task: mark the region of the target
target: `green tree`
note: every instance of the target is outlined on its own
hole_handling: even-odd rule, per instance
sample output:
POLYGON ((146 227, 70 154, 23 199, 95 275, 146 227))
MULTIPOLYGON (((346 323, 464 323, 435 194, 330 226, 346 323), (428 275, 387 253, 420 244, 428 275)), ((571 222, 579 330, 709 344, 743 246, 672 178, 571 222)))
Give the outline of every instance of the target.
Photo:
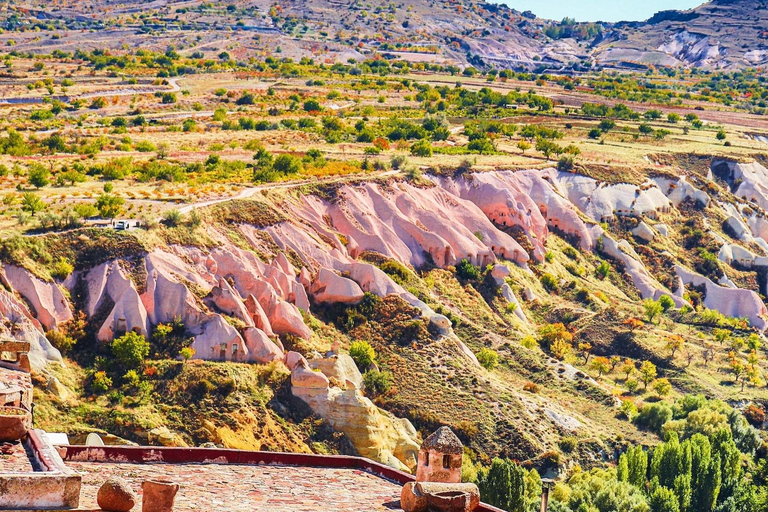
POLYGON ((323 108, 319 101, 315 99, 309 99, 304 102, 303 108, 307 112, 319 112, 323 110, 323 108))
POLYGON ((629 448, 624 454, 620 456, 619 464, 625 466, 625 472, 619 472, 618 476, 620 481, 625 481, 638 488, 645 488, 647 468, 648 466, 648 455, 640 445, 629 448))
POLYGON ((27 178, 30 184, 39 189, 49 184, 50 182, 50 171, 44 166, 40 164, 33 164, 29 169, 27 178))
POLYGON ((639 125, 638 130, 641 134, 647 135, 653 132, 653 129, 649 124, 643 123, 639 125))
POLYGON ((484 502, 510 512, 525 512, 525 471, 518 465, 511 461, 494 458, 489 468, 482 470, 478 476, 478 486, 484 502))
POLYGON ((277 157, 272 165, 272 169, 277 172, 284 174, 298 174, 302 169, 301 160, 291 155, 284 154, 277 157))
POLYGON ((678 499, 673 491, 663 486, 656 486, 651 493, 648 500, 651 512, 680 512, 678 499))
POLYGON ((657 369, 655 365, 649 361, 644 361, 641 365, 639 371, 640 376, 640 380, 644 383, 645 388, 647 389, 649 383, 653 381, 657 375, 657 369))
POLYGON ((660 378, 653 381, 651 388, 661 397, 667 396, 671 392, 672 386, 668 379, 664 378, 660 378))
POLYGON ((650 298, 644 300, 642 304, 643 306, 644 313, 649 323, 653 323, 653 321, 658 315, 662 313, 663 308, 659 301, 656 301, 650 298))
POLYGON ((21 207, 23 211, 29 212, 33 217, 36 213, 45 209, 46 204, 40 197, 35 194, 31 192, 25 192, 22 197, 21 207))
POLYGON ((411 148, 411 155, 419 157, 431 157, 433 153, 433 149, 431 144, 427 139, 423 139, 414 143, 411 148))
POLYGON ((114 195, 106 193, 100 195, 96 202, 96 206, 102 218, 113 219, 121 214, 123 210, 124 199, 114 195))
POLYGON ((590 369, 598 372, 598 378, 605 374, 609 372, 611 367, 610 364, 610 360, 604 357, 596 357, 590 365, 590 369))
POLYGON ((717 341, 721 344, 731 336, 731 330, 715 328, 713 331, 713 335, 716 341, 717 341))
POLYGON ((195 356, 196 352, 194 348, 190 347, 185 347, 180 350, 180 355, 185 362, 191 359, 195 356))
POLYGON ((84 182, 86 180, 86 176, 82 173, 74 169, 69 169, 58 174, 57 177, 61 178, 65 182, 69 182, 72 187, 76 183, 84 182))
POLYGON ((654 450, 651 458, 650 471, 649 475, 651 480, 656 482, 661 486, 670 489, 674 488, 675 480, 678 475, 687 475, 690 479, 691 471, 691 451, 688 443, 680 444, 677 434, 672 432, 668 441, 657 446, 654 450))
POLYGON ((112 352, 116 359, 124 369, 135 369, 140 367, 150 352, 150 344, 144 336, 133 331, 131 331, 112 341, 112 352))

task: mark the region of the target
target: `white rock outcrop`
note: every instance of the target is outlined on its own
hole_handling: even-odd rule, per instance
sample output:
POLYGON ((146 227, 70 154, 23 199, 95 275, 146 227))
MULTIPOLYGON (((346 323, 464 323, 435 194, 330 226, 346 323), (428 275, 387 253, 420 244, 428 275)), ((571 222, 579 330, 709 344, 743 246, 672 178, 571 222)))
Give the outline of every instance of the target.
POLYGON ((746 317, 752 326, 762 331, 767 327, 768 310, 758 295, 754 291, 743 289, 720 286, 703 276, 687 270, 680 265, 676 265, 675 269, 678 276, 685 284, 690 284, 694 286, 705 286, 705 295, 704 304, 707 308, 716 310, 727 316, 734 317, 746 317))

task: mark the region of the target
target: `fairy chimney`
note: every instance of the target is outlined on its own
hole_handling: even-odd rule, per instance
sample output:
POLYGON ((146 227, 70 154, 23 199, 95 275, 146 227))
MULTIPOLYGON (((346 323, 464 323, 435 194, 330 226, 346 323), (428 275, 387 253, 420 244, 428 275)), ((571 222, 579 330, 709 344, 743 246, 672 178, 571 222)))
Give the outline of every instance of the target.
POLYGON ((416 482, 460 483, 463 449, 462 443, 449 427, 443 426, 427 438, 421 446, 418 457, 416 476, 416 482))

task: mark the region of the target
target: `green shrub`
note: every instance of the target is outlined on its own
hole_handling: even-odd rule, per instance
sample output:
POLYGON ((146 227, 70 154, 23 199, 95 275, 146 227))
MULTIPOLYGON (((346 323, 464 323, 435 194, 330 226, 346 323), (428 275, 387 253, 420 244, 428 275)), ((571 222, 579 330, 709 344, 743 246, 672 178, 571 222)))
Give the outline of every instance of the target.
POLYGON ((406 166, 407 160, 406 156, 400 155, 394 155, 391 160, 391 167, 396 170, 398 170, 406 166))
POLYGON ((349 354, 355 362, 359 369, 365 370, 375 362, 376 356, 375 350, 373 348, 367 341, 357 341, 352 343, 349 349, 349 354))
POLYGON ((50 330, 45 333, 46 337, 51 344, 61 352, 65 354, 71 352, 77 342, 77 340, 58 330, 50 330))
POLYGON ((534 337, 529 335, 530 336, 525 336, 520 342, 522 346, 526 348, 531 350, 539 347, 539 343, 538 342, 534 337))
POLYGON ((673 412, 671 407, 664 403, 661 402, 657 403, 647 403, 641 408, 635 420, 637 424, 660 434, 665 423, 671 420, 673 416, 673 412))
POLYGON ((475 281, 479 280, 480 276, 480 268, 472 264, 466 259, 462 259, 456 266, 456 276, 460 279, 470 281, 475 281))
POLYGON ((150 345, 144 336, 135 332, 131 331, 112 341, 112 353, 120 364, 127 369, 134 369, 140 367, 150 352, 150 345))
POLYGON ((558 287, 557 279, 551 274, 545 273, 540 277, 540 281, 543 287, 548 291, 553 292, 557 291, 558 287))
POLYGON ((363 380, 366 391, 373 396, 376 396, 388 393, 392 386, 392 373, 385 371, 369 370, 364 373, 363 380))
POLYGON ((410 273, 408 269, 401 263, 395 260, 389 260, 384 262, 380 265, 380 269, 386 273, 391 277, 399 284, 403 284, 409 279, 410 273))
POLYGON ((578 439, 573 436, 563 436, 557 444, 564 453, 572 453, 576 448, 578 444, 578 439))
POLYGON ((674 300, 670 296, 665 294, 659 297, 658 301, 663 311, 666 312, 675 306, 674 300))
POLYGON ((611 267, 607 262, 603 261, 595 268, 595 274, 599 279, 603 280, 607 278, 610 272, 611 267))
POLYGON ((411 154, 418 157, 431 157, 433 153, 433 149, 431 143, 424 139, 422 139, 413 144, 411 148, 411 154))
POLYGON ((51 270, 51 274, 54 278, 63 280, 67 278, 73 271, 74 269, 73 265, 63 258, 62 258, 55 264, 51 270))
POLYGON ((557 167, 558 171, 563 172, 569 172, 574 169, 575 161, 573 155, 564 155, 558 160, 557 167))
POLYGON ((136 370, 132 369, 124 374, 123 379, 126 384, 134 388, 138 386, 141 380, 139 373, 136 370))
POLYGON ((163 213, 163 220, 167 225, 172 227, 176 227, 180 225, 182 220, 182 214, 176 209, 172 209, 163 213))
POLYGON ((482 366, 488 370, 494 370, 498 364, 498 354, 493 350, 486 348, 482 348, 476 355, 477 359, 481 366, 482 366))
POLYGON ((99 371, 94 374, 92 384, 91 386, 93 391, 97 393, 106 393, 111 387, 113 383, 111 378, 103 371, 99 371))

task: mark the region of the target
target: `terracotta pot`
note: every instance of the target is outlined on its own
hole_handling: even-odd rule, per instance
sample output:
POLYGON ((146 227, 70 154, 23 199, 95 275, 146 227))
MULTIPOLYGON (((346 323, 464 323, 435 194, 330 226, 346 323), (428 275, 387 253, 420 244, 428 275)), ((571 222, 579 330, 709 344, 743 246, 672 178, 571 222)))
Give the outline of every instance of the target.
POLYGON ((445 491, 427 495, 428 510, 436 512, 472 512, 470 493, 459 491, 445 491))
POLYGON ((173 512, 174 504, 175 497, 179 489, 179 484, 168 480, 147 480, 142 483, 143 498, 142 496, 142 512, 173 512))
POLYGON ((0 442, 10 442, 15 441, 24 437, 31 427, 32 420, 31 413, 21 408, 5 406, 0 408, 0 442))

